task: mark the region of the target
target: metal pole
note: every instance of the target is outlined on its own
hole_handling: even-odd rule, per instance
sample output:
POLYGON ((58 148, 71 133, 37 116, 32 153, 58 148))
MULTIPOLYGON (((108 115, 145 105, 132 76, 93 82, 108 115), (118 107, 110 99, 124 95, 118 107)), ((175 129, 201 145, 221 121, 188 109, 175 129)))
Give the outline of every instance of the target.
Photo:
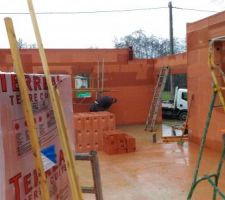
POLYGON ((173 9, 172 4, 172 2, 170 2, 168 3, 169 11, 169 26, 170 40, 170 53, 171 55, 174 54, 174 47, 173 32, 173 20, 172 7, 173 9))

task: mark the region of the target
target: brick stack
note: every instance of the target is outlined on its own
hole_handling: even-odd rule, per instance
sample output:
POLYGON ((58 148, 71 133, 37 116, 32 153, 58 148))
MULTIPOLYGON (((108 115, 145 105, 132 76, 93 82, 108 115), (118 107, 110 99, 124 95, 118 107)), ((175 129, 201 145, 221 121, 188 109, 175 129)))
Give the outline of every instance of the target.
POLYGON ((103 150, 108 154, 117 154, 124 153, 135 152, 136 148, 136 142, 134 137, 130 136, 121 130, 116 129, 114 130, 105 131, 103 135, 103 150))
POLYGON ((136 148, 135 143, 135 139, 124 132, 115 128, 116 125, 115 120, 115 115, 109 112, 86 112, 82 113, 78 113, 74 114, 75 138, 75 144, 77 152, 88 152, 92 150, 103 150, 109 154, 117 154, 121 153, 134 152, 136 148))
POLYGON ((86 112, 82 113, 78 113, 74 114, 75 137, 76 141, 75 140, 76 151, 79 152, 87 152, 93 150, 103 150, 103 132, 116 129, 115 128, 115 115, 109 112, 86 112))

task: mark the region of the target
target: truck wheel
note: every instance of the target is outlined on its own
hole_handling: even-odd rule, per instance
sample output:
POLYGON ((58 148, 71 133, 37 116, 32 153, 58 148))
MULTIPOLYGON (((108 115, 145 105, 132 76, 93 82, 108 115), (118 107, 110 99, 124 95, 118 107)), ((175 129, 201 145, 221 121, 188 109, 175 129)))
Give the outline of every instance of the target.
POLYGON ((180 119, 178 120, 185 121, 187 117, 187 112, 181 112, 178 117, 180 119))

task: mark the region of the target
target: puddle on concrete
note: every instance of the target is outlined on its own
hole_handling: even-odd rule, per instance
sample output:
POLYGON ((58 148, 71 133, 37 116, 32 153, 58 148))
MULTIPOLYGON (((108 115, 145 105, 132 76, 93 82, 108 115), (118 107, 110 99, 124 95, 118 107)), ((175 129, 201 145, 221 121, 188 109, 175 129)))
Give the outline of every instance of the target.
POLYGON ((182 135, 182 131, 178 129, 174 129, 174 131, 171 126, 164 124, 162 124, 162 134, 164 137, 167 136, 181 136, 182 135))
POLYGON ((163 120, 162 127, 162 135, 163 137, 170 136, 181 136, 182 134, 182 130, 179 129, 182 127, 183 121, 173 120, 163 120), (172 126, 176 127, 180 127, 178 128, 174 128, 173 130, 172 126))

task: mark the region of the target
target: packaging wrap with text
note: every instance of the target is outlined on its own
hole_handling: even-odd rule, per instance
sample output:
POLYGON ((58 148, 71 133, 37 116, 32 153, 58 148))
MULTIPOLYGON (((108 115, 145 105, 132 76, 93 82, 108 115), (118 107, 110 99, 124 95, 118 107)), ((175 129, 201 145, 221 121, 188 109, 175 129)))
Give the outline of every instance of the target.
MULTIPOLYGON (((36 171, 26 122, 24 116, 21 103, 22 101, 19 90, 16 75, 13 73, 6 73, 0 72, 0 155, 1 162, 0 163, 0 200, 40 200, 40 193, 38 183, 38 176, 36 171)), ((49 97, 45 76, 37 74, 31 75, 27 74, 26 79, 30 100, 32 104, 36 127, 40 143, 42 149, 48 148, 50 146, 54 146, 56 157, 56 164, 46 171, 51 199, 58 200, 69 200, 71 197, 64 159, 60 144, 53 112, 49 97)), ((73 122, 72 118, 73 114, 72 105, 71 79, 69 75, 56 75, 51 77, 53 84, 59 89, 62 103, 64 108, 69 136, 73 137, 73 122)), ((69 141, 74 141, 72 137, 69 141)))

